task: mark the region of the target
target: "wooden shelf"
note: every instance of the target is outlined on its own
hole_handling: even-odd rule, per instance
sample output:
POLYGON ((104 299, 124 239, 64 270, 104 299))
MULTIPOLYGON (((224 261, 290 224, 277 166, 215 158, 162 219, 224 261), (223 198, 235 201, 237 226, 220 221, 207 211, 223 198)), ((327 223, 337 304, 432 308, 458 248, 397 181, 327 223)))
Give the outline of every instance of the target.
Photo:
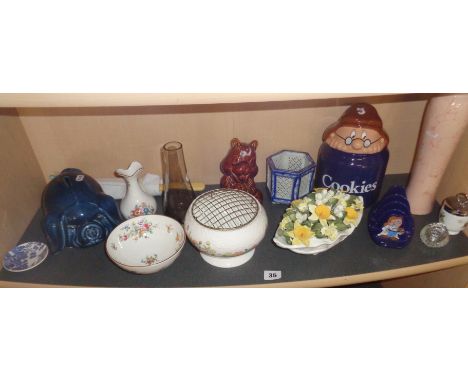
POLYGON ((110 107, 133 106, 166 105, 183 105, 237 103, 308 100, 376 96, 385 95, 381 93, 9 93, 0 93, 0 107, 28 108, 57 107, 110 107))
MULTIPOLYGON (((419 232, 424 225, 437 220, 439 206, 435 206, 432 214, 425 216, 415 216, 415 235, 409 246, 401 250, 383 248, 374 244, 369 237, 367 230, 367 209, 361 223, 353 234, 342 243, 324 253, 314 256, 301 255, 276 247, 271 241, 286 205, 272 205, 264 189, 265 198, 264 204, 269 220, 268 230, 264 239, 249 262, 238 268, 224 269, 214 267, 206 263, 188 241, 179 258, 168 268, 158 273, 149 275, 137 275, 126 272, 112 263, 105 253, 104 243, 85 249, 76 249, 68 248, 56 254, 52 254, 39 266, 31 271, 20 273, 12 273, 1 269, 0 274, 0 286, 53 286, 154 287, 187 287, 252 286, 266 287, 270 286, 285 287, 336 286, 376 281, 413 275, 468 264, 468 251, 467 240, 463 235, 453 236, 447 246, 437 249, 427 248, 419 239, 419 232), (263 281, 264 270, 282 271, 282 279, 275 281, 263 281)), ((39 224, 43 213, 39 211, 20 241, 45 240, 39 224)), ((390 175, 385 178, 384 190, 393 184, 406 184, 406 175, 390 175)))

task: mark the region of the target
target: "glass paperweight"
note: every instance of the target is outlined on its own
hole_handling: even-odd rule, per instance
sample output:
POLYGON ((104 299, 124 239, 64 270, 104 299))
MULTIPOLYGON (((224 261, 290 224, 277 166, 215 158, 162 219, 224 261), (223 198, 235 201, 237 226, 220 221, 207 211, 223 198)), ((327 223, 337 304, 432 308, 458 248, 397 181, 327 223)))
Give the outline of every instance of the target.
POLYGON ((441 223, 432 223, 423 227, 420 233, 421 240, 426 246, 434 248, 439 248, 445 246, 449 241, 449 234, 447 229, 445 225, 441 223))

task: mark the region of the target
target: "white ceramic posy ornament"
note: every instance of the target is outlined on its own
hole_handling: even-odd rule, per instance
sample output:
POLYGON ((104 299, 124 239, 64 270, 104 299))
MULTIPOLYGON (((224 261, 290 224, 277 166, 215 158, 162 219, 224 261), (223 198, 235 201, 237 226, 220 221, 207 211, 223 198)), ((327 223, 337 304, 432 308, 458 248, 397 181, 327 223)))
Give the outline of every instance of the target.
POLYGON ((290 245, 286 242, 285 238, 278 234, 278 229, 273 240, 276 245, 282 248, 291 250, 291 251, 299 254, 308 255, 316 255, 325 251, 333 247, 341 242, 347 238, 355 229, 362 219, 363 214, 364 213, 360 212, 356 224, 345 230, 340 232, 336 240, 331 240, 327 238, 317 239, 319 238, 311 238, 309 246, 299 245, 290 245))
POLYGON ((347 238, 352 233, 362 220, 364 205, 362 196, 353 196, 343 192, 325 188, 318 188, 306 197, 292 202, 290 207, 285 212, 273 239, 274 243, 280 247, 304 255, 315 255, 333 247, 347 238))
POLYGON ((120 206, 120 210, 123 216, 127 219, 143 215, 151 215, 156 213, 157 207, 156 201, 154 197, 144 192, 140 186, 138 180, 138 176, 144 167, 137 161, 133 161, 130 165, 128 169, 117 169, 116 174, 124 178, 127 186, 126 196, 121 201, 120 206))
POLYGON ((217 189, 202 194, 192 202, 185 216, 184 227, 188 238, 199 251, 203 259, 210 264, 218 267, 227 268, 239 266, 245 263, 251 259, 257 246, 264 237, 267 226, 267 217, 263 206, 251 195, 245 192, 231 189, 217 189))

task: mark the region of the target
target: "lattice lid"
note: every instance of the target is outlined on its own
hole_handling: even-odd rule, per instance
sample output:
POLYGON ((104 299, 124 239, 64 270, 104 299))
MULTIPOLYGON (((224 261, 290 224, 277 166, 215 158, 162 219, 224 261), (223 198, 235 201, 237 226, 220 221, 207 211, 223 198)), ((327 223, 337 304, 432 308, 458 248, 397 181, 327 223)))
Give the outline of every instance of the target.
POLYGON ((202 225, 211 229, 226 230, 241 228, 251 222, 257 216, 259 209, 256 199, 248 193, 230 189, 218 189, 204 193, 194 201, 192 208, 192 213, 195 220, 202 225))

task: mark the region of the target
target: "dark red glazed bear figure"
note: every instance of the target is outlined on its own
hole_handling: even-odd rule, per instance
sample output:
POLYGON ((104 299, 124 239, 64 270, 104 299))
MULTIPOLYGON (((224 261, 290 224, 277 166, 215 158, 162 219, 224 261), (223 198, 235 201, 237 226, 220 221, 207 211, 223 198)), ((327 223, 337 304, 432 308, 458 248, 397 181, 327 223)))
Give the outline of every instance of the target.
POLYGON ((256 162, 256 149, 259 143, 255 140, 250 143, 251 144, 241 143, 238 138, 231 139, 231 148, 227 155, 220 164, 221 171, 224 175, 221 179, 220 184, 222 188, 228 188, 235 189, 247 192, 256 197, 261 203, 263 199, 262 193, 257 189, 253 178, 258 174, 258 168, 256 162))

